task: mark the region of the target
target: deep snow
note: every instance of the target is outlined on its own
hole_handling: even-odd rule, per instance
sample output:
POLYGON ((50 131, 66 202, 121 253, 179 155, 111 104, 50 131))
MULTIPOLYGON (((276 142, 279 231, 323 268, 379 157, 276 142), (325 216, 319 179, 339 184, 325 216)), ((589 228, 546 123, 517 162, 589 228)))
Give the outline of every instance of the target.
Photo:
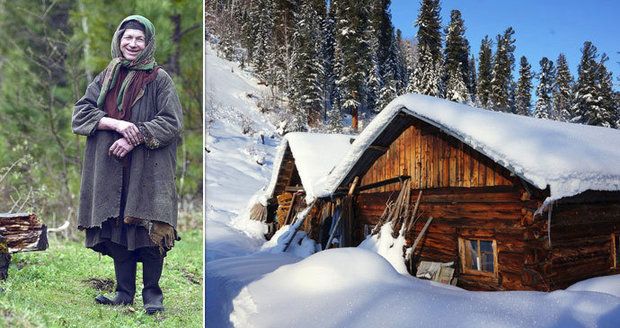
POLYGON ((549 293, 535 292, 472 292, 400 274, 378 251, 395 263, 397 258, 388 246, 367 241, 367 246, 375 251, 359 248, 332 249, 309 256, 310 246, 304 234, 297 233, 289 253, 279 253, 290 227, 282 229, 277 237, 267 244, 261 236, 264 230, 261 224, 247 219, 247 204, 256 201, 269 181, 278 137, 268 138, 275 130, 275 126, 258 111, 255 97, 247 97, 248 93, 259 96, 266 91, 244 72, 240 72, 235 64, 217 58, 207 45, 206 62, 207 105, 206 166, 206 327, 502 327, 620 327, 620 276, 596 278, 576 284, 567 290, 549 293), (256 132, 243 135, 243 125, 252 122, 256 132), (260 143, 260 133, 267 136, 265 144, 260 143))

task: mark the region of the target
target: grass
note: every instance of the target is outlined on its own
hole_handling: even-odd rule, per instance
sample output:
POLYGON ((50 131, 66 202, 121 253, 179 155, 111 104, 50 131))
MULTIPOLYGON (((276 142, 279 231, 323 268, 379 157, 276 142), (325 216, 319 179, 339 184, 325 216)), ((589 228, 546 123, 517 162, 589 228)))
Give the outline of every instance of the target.
POLYGON ((50 248, 43 252, 22 253, 14 254, 11 263, 8 280, 0 282, 0 327, 202 327, 203 310, 203 252, 202 232, 198 230, 181 233, 182 240, 166 256, 163 275, 160 284, 164 292, 165 312, 152 316, 146 315, 142 308, 141 292, 142 284, 142 266, 138 263, 137 291, 134 305, 110 307, 96 304, 94 298, 97 294, 114 292, 114 275, 112 259, 85 248, 82 243, 50 240, 50 248))

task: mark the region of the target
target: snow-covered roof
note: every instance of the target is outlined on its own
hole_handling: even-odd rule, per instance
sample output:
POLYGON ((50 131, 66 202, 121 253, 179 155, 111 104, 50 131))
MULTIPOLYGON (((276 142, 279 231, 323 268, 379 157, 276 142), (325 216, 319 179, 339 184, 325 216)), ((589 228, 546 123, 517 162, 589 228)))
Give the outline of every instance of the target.
POLYGON ((408 114, 440 128, 444 132, 457 138, 509 170, 513 173, 540 189, 551 188, 549 201, 575 195, 587 190, 603 190, 607 191, 620 190, 620 130, 540 119, 476 108, 442 99, 416 94, 407 94, 394 99, 366 128, 356 139, 343 159, 333 171, 315 184, 314 189, 317 197, 326 197, 332 194, 343 181, 364 152, 384 130, 399 112, 408 114))
POLYGON ((314 183, 321 178, 329 174, 332 169, 340 162, 351 146, 351 135, 337 134, 308 133, 300 132, 293 132, 285 135, 278 147, 274 162, 271 179, 266 191, 266 194, 268 198, 273 196, 278 176, 286 149, 290 147, 291 152, 295 160, 295 164, 303 186, 307 198, 315 198, 314 183))

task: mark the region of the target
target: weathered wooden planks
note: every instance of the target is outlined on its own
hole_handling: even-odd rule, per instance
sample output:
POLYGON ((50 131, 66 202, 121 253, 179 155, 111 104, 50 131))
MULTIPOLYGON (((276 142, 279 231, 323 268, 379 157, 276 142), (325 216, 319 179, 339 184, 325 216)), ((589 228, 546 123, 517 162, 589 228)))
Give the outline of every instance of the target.
MULTIPOLYGON (((478 187, 508 185, 514 185, 509 172, 467 145, 435 128, 427 126, 422 123, 414 123, 401 133, 399 137, 388 147, 386 152, 373 163, 362 179, 364 185, 370 184, 402 175, 410 175, 412 179, 412 188, 417 189, 456 187, 478 187)), ((371 192, 398 191, 398 186, 382 186, 371 192)))

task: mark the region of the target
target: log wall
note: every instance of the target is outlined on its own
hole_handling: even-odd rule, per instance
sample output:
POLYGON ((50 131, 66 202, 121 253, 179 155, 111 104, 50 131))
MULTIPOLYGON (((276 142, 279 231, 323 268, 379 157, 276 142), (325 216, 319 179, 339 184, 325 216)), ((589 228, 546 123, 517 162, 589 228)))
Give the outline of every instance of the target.
POLYGON ((546 257, 541 269, 551 289, 565 288, 578 281, 598 276, 620 273, 618 269, 613 267, 612 233, 620 233, 620 201, 615 202, 607 202, 560 204, 553 207, 552 212, 550 235, 551 242, 543 244, 546 257))
MULTIPOLYGON (((439 188, 423 190, 419 211, 420 217, 406 238, 410 243, 418 236, 428 217, 432 216, 434 220, 415 250, 414 259, 417 263, 422 260, 441 262, 456 262, 459 286, 472 290, 531 290, 535 288, 524 283, 522 271, 526 258, 530 253, 529 247, 525 241, 525 232, 524 223, 530 222, 534 212, 541 203, 537 200, 530 200, 527 193, 523 188, 514 186, 497 186, 493 187, 457 188, 439 188), (460 273, 460 263, 458 245, 458 237, 469 239, 492 239, 497 241, 498 269, 497 275, 493 277, 460 273)), ((357 211, 359 222, 366 224, 375 224, 382 213, 388 198, 397 196, 392 191, 359 194, 357 200, 357 211)), ((416 195, 419 190, 414 190, 411 194, 416 195)))

